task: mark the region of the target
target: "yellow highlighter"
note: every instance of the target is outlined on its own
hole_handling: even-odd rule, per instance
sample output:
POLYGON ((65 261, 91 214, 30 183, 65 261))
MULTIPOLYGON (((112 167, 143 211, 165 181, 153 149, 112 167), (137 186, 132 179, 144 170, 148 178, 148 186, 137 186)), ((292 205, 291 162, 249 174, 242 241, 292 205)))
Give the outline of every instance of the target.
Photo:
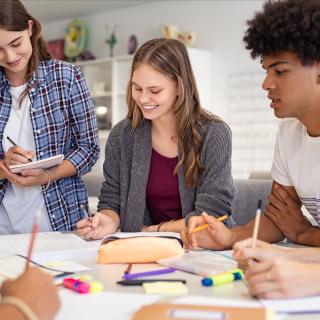
MULTIPOLYGON (((191 234, 195 233, 204 229, 208 227, 210 225, 206 224, 203 224, 205 225, 202 225, 198 227, 197 227, 193 230, 189 233, 191 234)), ((218 218, 216 219, 221 222, 222 222, 228 219, 228 215, 224 215, 218 218)))

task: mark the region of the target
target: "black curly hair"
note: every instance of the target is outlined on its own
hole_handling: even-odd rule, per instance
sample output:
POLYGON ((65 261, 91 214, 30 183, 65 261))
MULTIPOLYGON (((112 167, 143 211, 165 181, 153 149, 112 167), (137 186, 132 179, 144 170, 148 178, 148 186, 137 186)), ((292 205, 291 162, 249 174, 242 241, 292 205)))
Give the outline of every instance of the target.
POLYGON ((253 59, 259 57, 263 58, 264 56, 277 54, 284 51, 288 51, 296 54, 302 63, 310 65, 316 62, 320 61, 320 0, 284 0, 278 1, 270 0, 265 3, 261 12, 257 12, 253 19, 247 21, 248 28, 243 39, 244 40, 246 49, 250 50, 253 59))

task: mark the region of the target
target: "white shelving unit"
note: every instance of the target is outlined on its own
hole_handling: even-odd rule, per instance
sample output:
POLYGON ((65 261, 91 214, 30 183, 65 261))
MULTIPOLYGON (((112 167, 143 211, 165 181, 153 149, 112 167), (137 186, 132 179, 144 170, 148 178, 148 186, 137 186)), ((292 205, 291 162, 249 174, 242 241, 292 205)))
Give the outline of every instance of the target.
MULTIPOLYGON (((88 85, 92 97, 96 108, 97 119, 99 129, 109 129, 124 118, 127 114, 126 91, 130 73, 133 56, 126 55, 112 58, 106 58, 79 62, 75 63, 80 67, 88 85)), ((188 52, 196 79, 200 96, 201 104, 205 107, 211 107, 211 56, 210 52, 193 48, 188 48, 188 52)))
POLYGON ((120 56, 112 58, 107 58, 78 62, 75 64, 80 67, 87 83, 96 108, 97 119, 99 129, 109 129, 122 119, 124 118, 127 112, 126 99, 126 89, 129 78, 130 70, 133 57, 131 56, 120 56))

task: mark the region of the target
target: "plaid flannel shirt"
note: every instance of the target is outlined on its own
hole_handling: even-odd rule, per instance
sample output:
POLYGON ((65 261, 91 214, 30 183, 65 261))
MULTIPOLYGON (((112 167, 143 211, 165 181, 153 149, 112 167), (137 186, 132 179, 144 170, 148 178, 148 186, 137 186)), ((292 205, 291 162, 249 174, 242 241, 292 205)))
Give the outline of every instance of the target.
MULTIPOLYGON (((77 170, 76 175, 52 182, 47 190, 43 194, 52 227, 54 231, 69 231, 74 229, 77 221, 83 217, 82 206, 88 208, 88 198, 86 188, 80 176, 89 172, 99 157, 99 143, 94 106, 84 79, 78 67, 65 62, 52 59, 40 62, 37 75, 36 72, 29 82, 30 114, 35 140, 37 160, 44 159, 59 154, 64 154, 65 158, 71 162, 77 170)), ((9 83, 4 74, 0 67, 0 159, 5 158, 2 143, 4 129, 9 118, 12 102, 9 83)), ((1 203, 7 188, 7 180, 3 178, 0 182, 0 201, 1 203)))

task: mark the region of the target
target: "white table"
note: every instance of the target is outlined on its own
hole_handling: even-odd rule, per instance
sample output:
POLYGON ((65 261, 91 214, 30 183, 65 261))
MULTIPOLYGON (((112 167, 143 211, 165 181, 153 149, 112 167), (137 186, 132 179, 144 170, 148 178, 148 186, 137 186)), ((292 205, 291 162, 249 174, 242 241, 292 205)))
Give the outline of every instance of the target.
MULTIPOLYGON (((210 297, 240 300, 245 304, 255 300, 249 296, 246 286, 242 281, 238 281, 224 285, 213 287, 205 287, 200 284, 201 277, 199 276, 179 271, 173 273, 159 276, 155 276, 158 278, 177 278, 185 279, 187 282, 187 286, 189 291, 189 295, 200 295, 206 297, 210 297)), ((115 283, 120 280, 127 265, 122 264, 100 265, 93 261, 92 257, 90 258, 83 257, 83 258, 73 261, 93 269, 85 273, 92 275, 95 280, 104 284, 104 291, 120 293, 144 294, 143 286, 122 286, 115 283)), ((284 317, 280 319, 299 320, 314 320, 319 319, 319 315, 313 315, 292 315, 284 317)), ((137 272, 155 269, 156 265, 154 264, 134 264, 132 268, 131 272, 137 272)), ((169 302, 177 299, 177 296, 164 296, 159 299, 159 302, 169 302)), ((75 319, 77 319, 76 309, 74 312, 75 319)), ((110 319, 107 314, 105 319, 110 319)), ((70 320, 68 319, 63 319, 59 318, 59 320, 70 320)), ((114 318, 110 320, 119 320, 114 318)))

